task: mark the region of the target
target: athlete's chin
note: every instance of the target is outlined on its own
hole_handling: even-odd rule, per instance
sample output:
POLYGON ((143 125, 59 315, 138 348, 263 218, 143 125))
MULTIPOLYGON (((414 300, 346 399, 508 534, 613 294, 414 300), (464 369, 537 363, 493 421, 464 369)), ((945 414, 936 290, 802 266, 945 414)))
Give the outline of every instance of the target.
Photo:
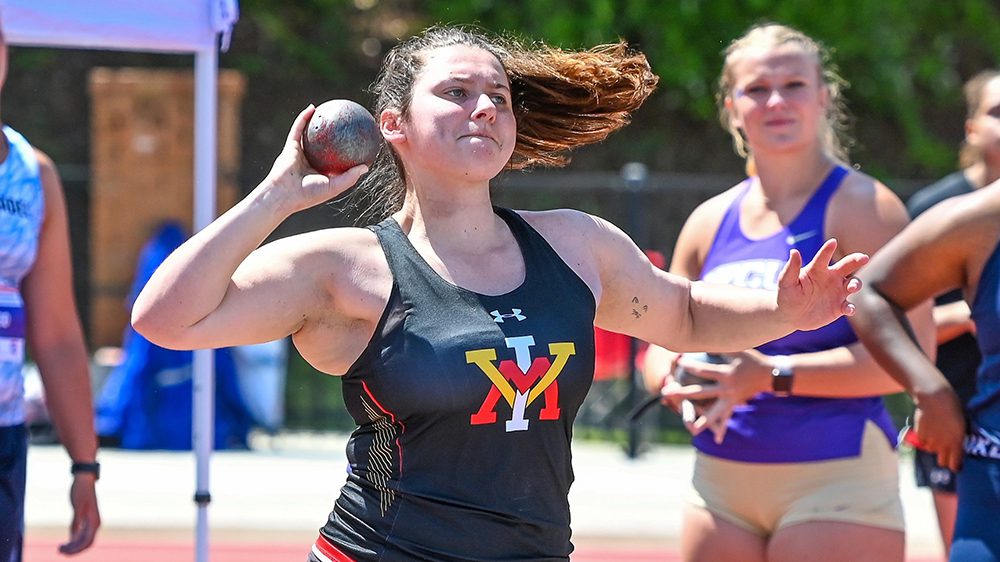
POLYGON ((755 154, 761 155, 769 153, 777 155, 785 155, 797 153, 809 148, 812 145, 799 135, 782 135, 772 137, 757 143, 753 150, 755 154))
POLYGON ((485 180, 491 180, 502 172, 506 166, 507 160, 502 161, 495 156, 488 158, 474 158, 471 162, 467 162, 465 166, 465 177, 468 179, 485 180))

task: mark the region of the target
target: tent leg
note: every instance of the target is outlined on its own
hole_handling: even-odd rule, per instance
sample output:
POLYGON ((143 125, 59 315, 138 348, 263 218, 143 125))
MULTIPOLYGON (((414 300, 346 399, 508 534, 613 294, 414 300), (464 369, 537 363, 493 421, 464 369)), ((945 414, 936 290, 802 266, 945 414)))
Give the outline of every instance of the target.
MULTIPOLYGON (((216 215, 217 88, 217 68, 218 60, 215 45, 210 48, 197 52, 195 56, 195 107, 194 178, 194 232, 200 231, 211 223, 216 215)), ((196 350, 194 354, 193 415, 193 442, 196 458, 197 469, 195 500, 197 504, 196 549, 196 562, 209 562, 208 538, 209 464, 213 447, 214 437, 214 350, 196 350)))

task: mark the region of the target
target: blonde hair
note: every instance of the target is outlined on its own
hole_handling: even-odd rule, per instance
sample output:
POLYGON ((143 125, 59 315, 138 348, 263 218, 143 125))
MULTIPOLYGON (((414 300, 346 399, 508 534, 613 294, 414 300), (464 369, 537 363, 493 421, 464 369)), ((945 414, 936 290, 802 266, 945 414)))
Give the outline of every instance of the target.
MULTIPOLYGON (((569 162, 568 151, 579 146, 599 142, 628 123, 632 111, 636 110, 655 89, 658 82, 643 54, 630 51, 624 42, 598 46, 588 50, 570 51, 539 44, 525 45, 513 39, 488 35, 477 29, 454 26, 440 26, 431 28, 396 45, 386 56, 378 76, 370 89, 375 96, 374 115, 390 108, 399 109, 404 119, 408 118, 413 85, 430 50, 457 45, 466 45, 482 49, 494 55, 505 69, 511 86, 512 104, 517 126, 516 144, 508 168, 522 169, 534 166, 563 166, 569 162)), ((355 201, 362 201, 362 220, 381 220, 401 208, 405 193, 406 176, 404 167, 391 147, 384 144, 375 162, 355 192, 355 201)))
MULTIPOLYGON (((975 118, 981 109, 984 91, 987 85, 995 79, 1000 78, 1000 71, 994 70, 986 70, 978 73, 966 82, 963 87, 967 108, 966 120, 975 118)), ((964 139, 960 147, 959 159, 960 167, 964 169, 972 166, 982 160, 982 151, 977 147, 971 145, 964 139)))
POLYGON ((827 154, 842 163, 849 164, 848 148, 852 143, 847 133, 849 119, 841 92, 849 85, 837 72, 824 45, 795 29, 781 24, 767 23, 753 26, 742 36, 731 43, 724 51, 724 64, 719 78, 716 98, 719 109, 719 116, 722 126, 731 134, 735 151, 747 160, 747 175, 755 175, 753 156, 743 133, 733 122, 725 101, 731 97, 734 84, 733 66, 740 53, 749 47, 779 47, 785 45, 795 45, 816 61, 819 78, 829 94, 829 100, 820 130, 822 147, 827 154))

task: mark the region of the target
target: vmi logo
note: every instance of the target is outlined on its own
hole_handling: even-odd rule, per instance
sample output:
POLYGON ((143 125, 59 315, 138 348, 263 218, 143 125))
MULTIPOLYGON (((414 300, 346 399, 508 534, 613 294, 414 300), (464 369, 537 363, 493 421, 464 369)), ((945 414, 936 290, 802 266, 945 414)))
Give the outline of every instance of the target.
POLYGON ((505 360, 496 365, 497 353, 495 349, 480 349, 466 352, 467 363, 476 365, 494 384, 478 412, 471 415, 471 425, 493 424, 497 421, 496 407, 501 397, 505 400, 512 409, 511 418, 504 424, 507 432, 528 430, 529 421, 525 417, 525 409, 544 393, 545 404, 539 413, 539 420, 554 420, 559 418, 557 378, 565 366, 569 357, 575 354, 575 346, 571 341, 549 344, 549 353, 554 357, 554 361, 547 357, 532 358, 530 348, 536 344, 532 336, 505 337, 506 347, 515 351, 515 361, 505 360))

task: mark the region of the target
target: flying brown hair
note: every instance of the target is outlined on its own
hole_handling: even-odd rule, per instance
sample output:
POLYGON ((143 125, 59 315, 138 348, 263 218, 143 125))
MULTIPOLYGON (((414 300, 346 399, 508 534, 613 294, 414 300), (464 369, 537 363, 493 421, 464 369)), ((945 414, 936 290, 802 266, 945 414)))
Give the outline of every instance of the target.
MULTIPOLYGON (((506 70, 511 86, 513 110, 517 124, 517 135, 514 152, 508 164, 511 169, 522 169, 534 166, 562 166, 569 162, 568 152, 575 147, 602 141, 629 122, 630 113, 639 107, 655 89, 658 81, 643 54, 631 51, 624 42, 604 45, 585 50, 565 50, 540 44, 528 45, 512 39, 489 35, 477 29, 453 26, 437 26, 397 44, 386 56, 379 74, 370 89, 375 99, 373 112, 377 117, 384 109, 395 108, 407 119, 413 84, 422 68, 426 53, 432 50, 457 45, 466 45, 482 49, 494 55, 506 70)), ((378 157, 353 194, 353 205, 360 209, 361 222, 378 221, 401 208, 406 188, 406 171, 390 146, 384 144, 378 157)))

